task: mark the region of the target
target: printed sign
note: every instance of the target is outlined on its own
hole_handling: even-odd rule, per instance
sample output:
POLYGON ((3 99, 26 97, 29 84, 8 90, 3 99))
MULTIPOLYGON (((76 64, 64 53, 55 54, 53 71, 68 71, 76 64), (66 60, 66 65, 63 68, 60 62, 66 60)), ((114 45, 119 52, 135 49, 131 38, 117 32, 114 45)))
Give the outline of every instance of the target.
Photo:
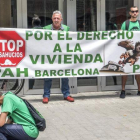
POLYGON ((0 66, 3 67, 16 67, 19 63, 25 56, 25 40, 21 38, 19 34, 18 34, 14 31, 0 31, 0 66))
POLYGON ((140 31, 106 31, 84 32, 75 32, 55 31, 40 29, 4 29, 0 29, 0 76, 2 79, 19 78, 51 78, 74 77, 81 77, 102 76, 125 75, 131 75, 140 74, 140 41, 139 37, 140 35, 140 31))

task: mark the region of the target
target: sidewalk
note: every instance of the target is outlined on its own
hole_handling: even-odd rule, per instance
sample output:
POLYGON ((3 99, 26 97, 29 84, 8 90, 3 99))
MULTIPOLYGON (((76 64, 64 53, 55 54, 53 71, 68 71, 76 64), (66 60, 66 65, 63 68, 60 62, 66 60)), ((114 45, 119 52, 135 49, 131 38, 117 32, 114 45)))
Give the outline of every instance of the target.
POLYGON ((62 94, 52 94, 50 100, 49 104, 42 104, 42 95, 30 95, 23 97, 25 98, 36 107, 45 118, 46 119, 47 127, 44 132, 40 132, 39 136, 36 140, 140 140, 140 96, 138 96, 134 93, 130 95, 127 95, 125 99, 119 99, 119 93, 112 91, 114 92, 100 92, 80 93, 71 95, 75 98, 75 103, 71 103, 64 100, 62 94))

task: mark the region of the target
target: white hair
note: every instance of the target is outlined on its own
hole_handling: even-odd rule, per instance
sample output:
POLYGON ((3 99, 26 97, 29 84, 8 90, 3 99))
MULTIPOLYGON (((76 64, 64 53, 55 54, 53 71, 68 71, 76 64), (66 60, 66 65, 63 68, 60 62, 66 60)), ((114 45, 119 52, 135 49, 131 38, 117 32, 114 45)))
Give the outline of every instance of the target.
POLYGON ((52 15, 53 16, 55 14, 60 14, 62 18, 62 14, 59 10, 55 10, 52 15))

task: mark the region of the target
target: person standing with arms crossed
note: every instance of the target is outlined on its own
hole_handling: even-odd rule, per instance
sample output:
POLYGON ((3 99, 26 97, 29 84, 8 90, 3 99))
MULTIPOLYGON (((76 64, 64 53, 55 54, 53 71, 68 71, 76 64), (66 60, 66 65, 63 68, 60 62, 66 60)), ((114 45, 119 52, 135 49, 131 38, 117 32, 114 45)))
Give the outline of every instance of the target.
MULTIPOLYGON (((51 30, 64 31, 69 31, 69 27, 65 25, 61 24, 61 23, 63 19, 62 20, 62 15, 60 11, 57 10, 53 12, 52 19, 53 23, 50 25, 46 25, 48 26, 43 27, 43 29, 51 30)), ((69 79, 67 78, 63 78, 61 79, 62 85, 61 90, 63 94, 64 98, 64 100, 66 100, 70 102, 74 102, 74 97, 73 99, 70 95, 69 86, 69 79)), ((44 103, 48 103, 49 102, 50 94, 50 89, 52 84, 52 80, 51 78, 47 78, 45 79, 44 80, 44 91, 43 98, 42 102, 44 103)))
MULTIPOLYGON (((121 27, 121 30, 136 31, 140 31, 140 23, 137 19, 139 12, 137 7, 135 6, 134 6, 130 8, 130 13, 129 11, 130 17, 130 19, 124 22, 123 23, 121 27)), ((125 76, 122 76, 122 90, 120 96, 120 98, 125 98, 125 87, 127 79, 127 75, 123 75, 125 76)), ((138 87, 138 91, 137 95, 140 95, 140 75, 135 75, 135 78, 137 82, 138 87)))

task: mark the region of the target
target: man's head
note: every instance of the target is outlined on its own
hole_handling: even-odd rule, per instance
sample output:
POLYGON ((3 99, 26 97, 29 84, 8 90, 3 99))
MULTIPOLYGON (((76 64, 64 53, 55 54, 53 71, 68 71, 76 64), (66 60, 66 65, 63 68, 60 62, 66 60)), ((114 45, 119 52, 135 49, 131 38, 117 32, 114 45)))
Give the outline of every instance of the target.
POLYGON ((129 13, 132 19, 133 18, 137 18, 137 17, 139 13, 138 8, 135 6, 134 6, 130 8, 130 12, 129 13))
POLYGON ((53 26, 55 29, 59 29, 61 26, 61 22, 63 19, 62 20, 62 15, 60 11, 56 10, 57 11, 54 11, 52 16, 53 26))
POLYGON ((32 23, 33 27, 38 26, 40 26, 41 22, 40 18, 36 15, 34 15, 34 17, 32 19, 32 23))

